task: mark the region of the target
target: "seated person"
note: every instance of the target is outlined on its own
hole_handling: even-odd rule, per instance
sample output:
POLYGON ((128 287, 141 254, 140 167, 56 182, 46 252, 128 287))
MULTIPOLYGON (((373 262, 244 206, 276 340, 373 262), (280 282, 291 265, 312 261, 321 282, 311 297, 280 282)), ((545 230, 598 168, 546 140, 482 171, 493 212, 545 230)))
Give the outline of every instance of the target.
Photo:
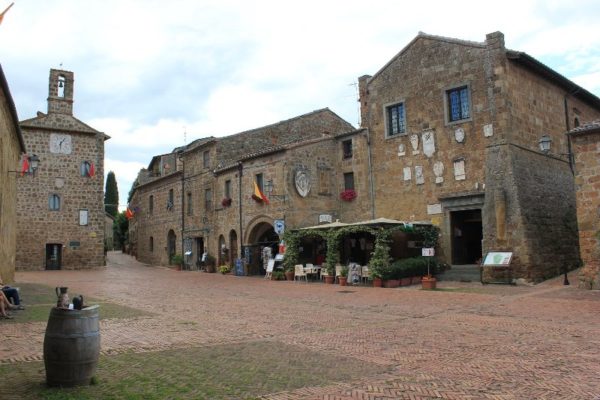
POLYGON ((24 309, 23 305, 21 305, 18 290, 9 286, 4 285, 2 281, 2 278, 0 276, 0 287, 5 297, 6 297, 9 302, 11 300, 15 307, 16 305, 15 309, 24 309))
POLYGON ((13 318, 8 311, 10 309, 14 307, 16 307, 11 305, 7 298, 1 290, 0 292, 0 317, 3 318, 11 319, 13 318))

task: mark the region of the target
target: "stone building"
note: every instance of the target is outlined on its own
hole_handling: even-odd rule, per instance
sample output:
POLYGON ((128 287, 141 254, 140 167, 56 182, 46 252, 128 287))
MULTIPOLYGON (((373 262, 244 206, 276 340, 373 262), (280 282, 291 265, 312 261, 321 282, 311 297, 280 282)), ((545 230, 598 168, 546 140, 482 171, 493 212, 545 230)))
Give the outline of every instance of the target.
POLYGON ((574 167, 576 172, 577 214, 579 230, 580 253, 583 264, 583 268, 579 277, 580 287, 587 288, 600 289, 600 119, 596 121, 580 125, 569 132, 572 143, 572 149, 574 156, 574 167))
POLYGON ((104 223, 105 246, 105 250, 110 251, 114 250, 114 232, 113 227, 115 220, 113 216, 108 213, 105 213, 104 217, 105 225, 104 223))
POLYGON ((17 230, 16 210, 17 206, 17 187, 22 181, 32 178, 28 175, 20 174, 21 167, 20 163, 21 157, 26 151, 25 145, 18 122, 17 112, 3 70, 0 64, 0 189, 0 275, 3 281, 7 283, 14 281, 17 230))
POLYGON ((29 151, 38 155, 41 163, 33 179, 25 180, 18 187, 17 219, 18 223, 16 268, 24 270, 63 269, 84 269, 104 266, 104 232, 105 226, 103 198, 104 154, 104 143, 109 137, 73 117, 74 77, 73 72, 51 69, 49 78, 48 109, 46 114, 39 112, 35 118, 25 120, 20 123, 25 143, 29 151))
POLYGON ((556 154, 569 153, 569 142, 564 134, 575 122, 597 119, 600 115, 600 99, 525 53, 505 49, 503 33, 496 32, 487 35, 484 43, 464 41, 421 33, 375 74, 359 78, 362 127, 368 130, 372 153, 374 196, 374 212, 376 216, 405 220, 429 220, 441 227, 441 258, 452 264, 475 264, 487 250, 512 251, 515 276, 536 282, 554 276, 577 264, 578 250, 573 176, 567 156, 550 157, 539 150, 538 142, 546 134, 555 142, 556 154))
POLYGON ((323 109, 278 123, 220 138, 211 137, 199 139, 168 154, 154 157, 147 170, 141 170, 130 207, 137 211, 130 223, 130 241, 134 242, 138 260, 155 264, 166 264, 173 253, 184 254, 187 265, 195 267, 204 251, 215 257, 218 263, 232 265, 235 259, 242 257, 249 261, 249 273, 261 273, 261 248, 270 247, 275 253, 279 239, 274 225, 283 223, 286 228, 315 225, 321 220, 347 219, 354 220, 370 217, 370 198, 368 194, 368 169, 365 131, 356 129, 328 109, 323 109), (339 193, 348 187, 357 191, 357 197, 351 202, 340 201, 339 193), (256 184, 262 191, 269 202, 253 199, 256 184))

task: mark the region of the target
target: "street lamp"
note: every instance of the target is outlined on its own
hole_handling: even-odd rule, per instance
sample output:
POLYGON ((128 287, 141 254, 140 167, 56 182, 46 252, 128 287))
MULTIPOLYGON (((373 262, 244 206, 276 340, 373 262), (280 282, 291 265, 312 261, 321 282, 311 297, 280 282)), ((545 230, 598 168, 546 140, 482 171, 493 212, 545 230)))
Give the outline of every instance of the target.
POLYGON ((544 134, 540 139, 539 141, 539 145, 540 149, 544 154, 548 154, 549 153, 552 140, 548 135, 544 134))
POLYGON ((26 174, 34 176, 39 166, 40 162, 40 161, 39 157, 35 154, 32 155, 27 157, 28 169, 19 171, 11 170, 7 171, 8 173, 23 174, 21 175, 26 174))
POLYGON ((287 198, 286 194, 282 195, 274 194, 273 195, 274 185, 272 180, 268 180, 264 185, 264 189, 267 194, 268 198, 279 199, 283 200, 285 202, 287 198))

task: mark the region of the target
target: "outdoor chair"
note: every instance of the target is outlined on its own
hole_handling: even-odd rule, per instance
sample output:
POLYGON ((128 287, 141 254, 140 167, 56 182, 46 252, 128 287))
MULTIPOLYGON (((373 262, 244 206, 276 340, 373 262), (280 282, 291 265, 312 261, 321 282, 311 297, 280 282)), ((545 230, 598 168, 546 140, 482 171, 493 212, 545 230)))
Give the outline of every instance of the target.
POLYGON ((313 264, 311 263, 307 263, 304 269, 304 270, 307 275, 308 278, 309 274, 311 277, 315 277, 313 276, 316 275, 317 271, 313 264))
POLYGON ((299 280, 303 278, 307 283, 307 275, 302 264, 298 264, 296 265, 295 266, 295 272, 294 281, 299 280))
POLYGON ((321 280, 324 280, 326 276, 329 276, 329 274, 327 270, 327 266, 326 264, 322 264, 320 272, 320 276, 321 280))
POLYGON ((365 284, 368 283, 369 277, 370 279, 370 274, 369 267, 367 266, 362 266, 361 270, 361 279, 365 284))
POLYGON ((339 278, 341 275, 342 267, 343 266, 338 264, 335 268, 335 281, 338 282, 339 282, 339 278))

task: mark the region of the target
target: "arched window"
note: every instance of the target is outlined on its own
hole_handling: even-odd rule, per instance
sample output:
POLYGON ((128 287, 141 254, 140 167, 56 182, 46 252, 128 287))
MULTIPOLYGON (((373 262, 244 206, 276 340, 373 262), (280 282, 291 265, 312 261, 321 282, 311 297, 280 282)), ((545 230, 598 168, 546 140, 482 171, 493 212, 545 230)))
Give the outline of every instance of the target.
POLYGON ((153 252, 154 248, 154 241, 152 236, 150 236, 149 241, 149 251, 152 252, 153 252))
POLYGON ((49 197, 49 210, 56 211, 60 210, 61 202, 60 196, 56 194, 51 194, 49 197))
POLYGON ((63 75, 59 75, 58 79, 58 83, 57 96, 63 98, 65 97, 65 92, 66 80, 64 76, 63 75))

